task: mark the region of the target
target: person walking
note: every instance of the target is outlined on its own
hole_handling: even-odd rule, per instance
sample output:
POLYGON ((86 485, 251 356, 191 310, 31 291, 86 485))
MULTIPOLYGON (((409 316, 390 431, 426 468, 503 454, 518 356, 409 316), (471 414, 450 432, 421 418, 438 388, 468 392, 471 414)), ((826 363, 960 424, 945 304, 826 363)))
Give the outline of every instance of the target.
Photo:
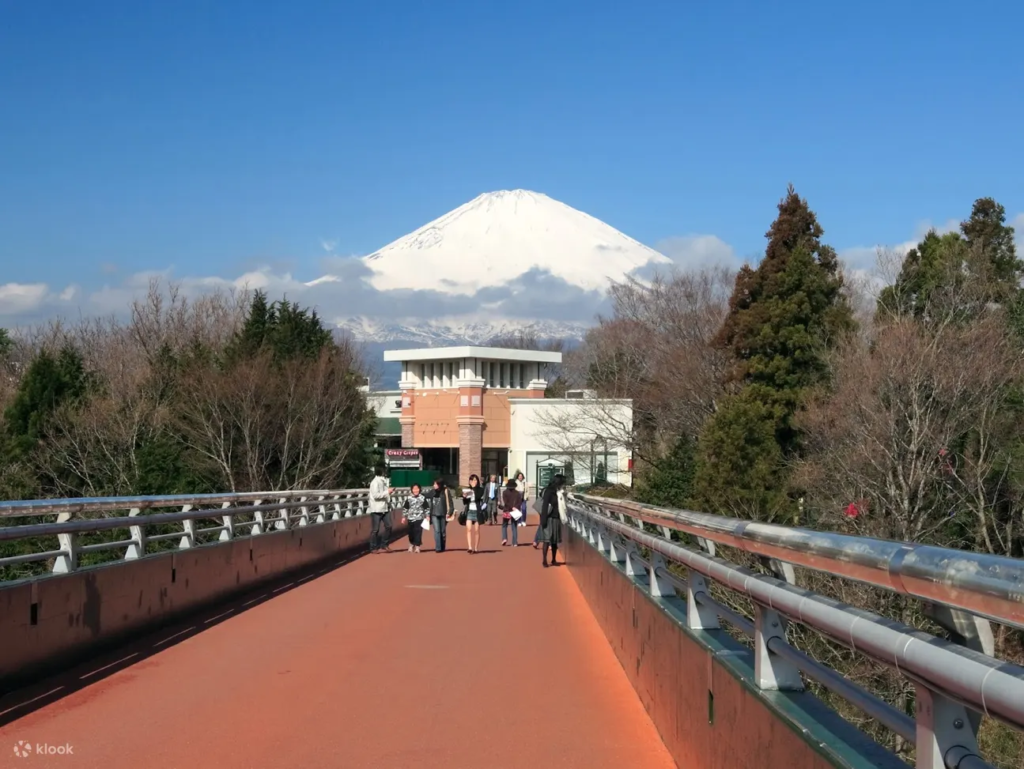
POLYGON ((515 477, 517 488, 521 491, 522 500, 520 506, 521 517, 517 523, 518 527, 527 527, 527 515, 529 495, 529 485, 523 473, 518 471, 515 477))
POLYGON ((509 479, 506 488, 502 493, 501 503, 502 523, 502 546, 508 546, 508 529, 511 528, 511 547, 518 547, 518 528, 511 514, 513 510, 518 510, 523 496, 517 489, 517 485, 515 479, 509 479))
POLYGON ((430 508, 429 501, 421 492, 420 484, 413 484, 411 488, 411 494, 406 500, 403 506, 405 511, 402 522, 408 524, 409 552, 421 553, 423 522, 430 514, 430 508))
POLYGON ((486 498, 488 525, 493 525, 497 523, 497 514, 500 501, 501 490, 496 475, 490 475, 488 483, 486 487, 486 498))
POLYGON ((484 489, 481 485, 479 475, 472 474, 469 479, 469 487, 464 492, 463 501, 466 506, 465 516, 466 520, 467 546, 467 551, 471 554, 479 552, 480 532, 480 522, 485 514, 484 489))
POLYGON ((433 531, 435 547, 435 552, 440 553, 444 552, 446 548, 446 525, 453 517, 453 502, 445 480, 440 478, 434 481, 433 487, 427 494, 430 509, 431 525, 433 531))
POLYGON ((392 491, 384 474, 384 466, 378 465, 375 469, 375 478, 370 482, 368 507, 371 517, 370 553, 385 552, 390 552, 389 544, 391 539, 390 498, 392 491), (382 524, 384 529, 383 537, 380 532, 382 524))
POLYGON ((543 566, 548 568, 548 550, 551 549, 551 566, 561 565, 557 562, 557 550, 562 538, 562 519, 566 512, 566 503, 564 495, 565 476, 559 473, 555 475, 551 482, 545 489, 542 497, 540 526, 542 531, 541 538, 543 553, 543 566))

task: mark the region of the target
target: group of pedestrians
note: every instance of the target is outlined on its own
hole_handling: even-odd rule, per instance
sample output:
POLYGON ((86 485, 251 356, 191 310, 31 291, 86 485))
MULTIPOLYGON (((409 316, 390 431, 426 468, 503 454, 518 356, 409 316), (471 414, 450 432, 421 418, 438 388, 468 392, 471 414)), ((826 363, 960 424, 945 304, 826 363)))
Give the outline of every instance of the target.
MULTIPOLYGON (((502 546, 518 547, 518 527, 525 525, 528 485, 521 471, 501 489, 497 477, 492 475, 486 484, 482 484, 478 475, 472 474, 461 496, 462 510, 456 514, 455 498, 444 479, 435 480, 431 489, 424 490, 415 483, 403 505, 403 522, 408 524, 409 552, 420 553, 424 530, 430 530, 433 535, 435 553, 441 553, 447 550, 447 525, 456 518, 466 529, 467 553, 478 554, 482 524, 495 524, 500 515, 502 530, 502 546)), ((543 567, 549 566, 548 555, 550 551, 552 565, 557 565, 557 550, 562 538, 561 524, 566 520, 565 491, 565 476, 558 474, 541 494, 540 523, 533 542, 534 549, 543 546, 543 567)), ((393 492, 385 476, 383 467, 377 467, 369 491, 369 511, 371 515, 370 553, 390 552, 391 526, 391 497, 393 492)))

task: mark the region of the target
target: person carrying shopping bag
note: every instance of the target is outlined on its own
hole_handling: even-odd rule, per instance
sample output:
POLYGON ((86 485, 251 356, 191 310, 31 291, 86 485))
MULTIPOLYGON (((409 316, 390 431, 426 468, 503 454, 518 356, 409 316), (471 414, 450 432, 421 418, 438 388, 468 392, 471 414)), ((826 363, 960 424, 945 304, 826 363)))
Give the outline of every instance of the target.
POLYGON ((501 503, 502 523, 502 546, 508 546, 508 530, 511 525, 511 547, 518 547, 518 528, 512 512, 519 509, 522 502, 522 495, 517 489, 517 482, 513 479, 509 479, 506 489, 502 493, 501 503))

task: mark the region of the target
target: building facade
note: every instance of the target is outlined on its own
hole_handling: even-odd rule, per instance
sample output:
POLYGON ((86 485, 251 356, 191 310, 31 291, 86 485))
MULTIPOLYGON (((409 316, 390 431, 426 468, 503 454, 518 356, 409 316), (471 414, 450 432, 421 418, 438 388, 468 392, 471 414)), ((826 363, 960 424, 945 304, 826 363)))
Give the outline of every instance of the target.
POLYGON ((562 399, 510 399, 512 432, 509 465, 521 469, 528 478, 535 481, 530 487, 539 490, 554 473, 562 472, 576 485, 605 484, 632 486, 632 456, 631 449, 633 425, 632 404, 630 400, 574 397, 562 399))
POLYGON ((543 398, 547 386, 546 367, 561 363, 561 353, 468 346, 460 347, 388 351, 383 354, 385 362, 401 362, 400 390, 401 394, 400 422, 402 447, 421 449, 425 467, 457 478, 460 484, 466 484, 471 474, 488 475, 506 473, 511 440, 511 399, 543 398))
POLYGON ((582 391, 563 399, 544 398, 551 366, 561 363, 562 353, 469 346, 391 351, 385 352, 384 361, 401 363, 399 390, 380 394, 379 424, 393 431, 396 409, 401 448, 418 450, 424 470, 439 473, 465 486, 471 474, 508 476, 521 470, 535 491, 554 472, 567 472, 578 485, 596 482, 631 485, 631 458, 632 408, 629 400, 598 399, 582 391))

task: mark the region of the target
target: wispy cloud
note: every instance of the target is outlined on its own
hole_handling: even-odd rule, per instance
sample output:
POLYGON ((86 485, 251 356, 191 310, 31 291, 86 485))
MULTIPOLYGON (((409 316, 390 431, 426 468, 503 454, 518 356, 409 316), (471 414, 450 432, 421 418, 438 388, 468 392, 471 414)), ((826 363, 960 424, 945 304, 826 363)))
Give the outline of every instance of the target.
MULTIPOLYGON (((132 301, 145 293, 153 279, 176 283, 186 295, 195 296, 215 290, 264 290, 273 298, 285 297, 316 309, 328 322, 335 323, 358 317, 408 322, 420 319, 455 318, 497 320, 591 322, 597 313, 608 312, 607 299, 600 292, 583 290, 543 269, 535 269, 472 295, 452 295, 433 288, 418 290, 378 291, 368 282, 371 272, 362 258, 334 254, 337 242, 325 239, 320 243, 325 255, 319 262, 320 273, 301 277, 283 266, 255 265, 238 276, 198 275, 177 276, 172 269, 121 275, 113 264, 100 267, 107 276, 104 285, 89 288, 77 285, 55 286, 42 282, 0 284, 0 325, 31 323, 57 316, 123 315, 128 312, 132 301)), ((745 261, 728 242, 713 234, 694 234, 663 239, 654 246, 682 269, 719 265, 737 268, 745 261)), ((880 249, 900 259, 932 226, 941 233, 955 230, 960 224, 952 220, 939 226, 924 221, 915 227, 913 239, 885 246, 857 246, 839 250, 849 278, 876 285, 881 280, 876 258, 880 249)), ((1011 218, 1017 232, 1018 247, 1024 256, 1024 212, 1011 218)), ((648 278, 649 268, 642 268, 636 275, 648 278)), ((442 287, 441 275, 433 286, 442 287)))

